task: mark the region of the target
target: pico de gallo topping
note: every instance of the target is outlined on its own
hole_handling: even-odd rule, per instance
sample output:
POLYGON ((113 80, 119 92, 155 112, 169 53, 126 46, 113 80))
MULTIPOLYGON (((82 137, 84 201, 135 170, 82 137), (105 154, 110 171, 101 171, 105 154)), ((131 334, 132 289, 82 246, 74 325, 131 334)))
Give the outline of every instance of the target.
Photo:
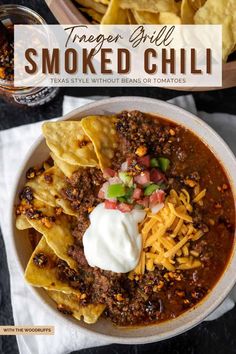
POLYGON ((136 155, 134 159, 129 158, 124 162, 123 162, 119 171, 116 171, 110 168, 104 169, 104 177, 107 181, 102 186, 98 194, 98 197, 105 200, 105 208, 110 209, 117 209, 123 212, 129 212, 134 208, 141 209, 148 208, 152 209, 163 203, 165 199, 165 190, 167 187, 167 180, 165 174, 170 164, 170 160, 164 157, 152 157, 149 155, 142 155, 142 152, 146 152, 146 149, 139 148, 136 152, 136 155))

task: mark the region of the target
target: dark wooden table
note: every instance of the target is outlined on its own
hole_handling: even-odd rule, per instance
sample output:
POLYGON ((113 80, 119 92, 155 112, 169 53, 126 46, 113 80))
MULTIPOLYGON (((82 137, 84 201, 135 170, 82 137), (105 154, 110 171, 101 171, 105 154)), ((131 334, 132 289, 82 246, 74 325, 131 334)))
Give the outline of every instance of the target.
MULTIPOLYGON (((85 350, 81 350, 80 353, 98 354, 102 353, 133 354, 155 353, 162 354, 231 354, 236 353, 236 307, 219 319, 212 322, 203 323, 195 328, 177 337, 158 343, 143 345, 127 346, 114 344, 108 347, 93 348, 85 350)), ((61 115, 62 110, 63 95, 70 95, 83 97, 93 95, 116 96, 127 95, 152 97, 167 100, 178 95, 189 93, 153 88, 87 88, 80 87, 76 88, 66 88, 62 89, 57 97, 50 103, 41 107, 26 109, 20 109, 7 103, 0 99, 0 130, 25 124, 56 117, 61 115)), ((194 96, 198 109, 210 112, 224 112, 236 114, 236 88, 231 89, 211 92, 196 93, 194 96)), ((0 325, 9 325, 14 323, 12 313, 10 294, 9 276, 3 239, 0 233, 0 325)), ((48 23, 56 23, 55 19, 48 9, 43 0, 0 0, 0 4, 18 3, 30 7, 43 16, 48 23)), ((11 336, 0 337, 0 354, 17 354, 18 351, 15 337, 11 336)))

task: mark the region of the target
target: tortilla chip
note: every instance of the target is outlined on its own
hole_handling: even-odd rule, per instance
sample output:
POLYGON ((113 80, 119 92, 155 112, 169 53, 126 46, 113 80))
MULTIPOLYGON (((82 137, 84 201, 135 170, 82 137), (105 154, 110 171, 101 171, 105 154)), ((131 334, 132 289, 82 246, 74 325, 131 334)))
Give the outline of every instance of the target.
POLYGON ((107 11, 103 18, 101 22, 101 24, 128 24, 128 21, 127 12, 121 8, 120 7, 120 0, 111 0, 108 7, 107 11))
POLYGON ((70 227, 71 223, 68 216, 63 214, 59 215, 56 215, 54 209, 46 205, 43 207, 38 207, 37 210, 42 211, 44 217, 48 217, 53 216, 55 221, 50 222, 50 227, 44 222, 44 218, 37 219, 33 219, 26 216, 29 223, 35 230, 44 235, 46 240, 48 244, 53 250, 58 257, 66 262, 73 269, 77 270, 77 263, 68 255, 67 250, 68 252, 68 247, 74 243, 74 240, 71 231, 70 227))
POLYGON ((47 228, 40 220, 28 219, 28 220, 32 227, 45 236, 46 240, 49 245, 54 251, 58 257, 67 262, 68 265, 73 269, 77 270, 77 263, 68 255, 67 250, 68 252, 68 247, 74 243, 73 237, 69 228, 67 219, 63 216, 62 216, 53 223, 51 228, 47 228))
POLYGON ((73 294, 65 294, 61 292, 53 291, 47 291, 48 295, 57 303, 58 307, 59 310, 63 312, 62 309, 64 309, 70 313, 71 311, 72 316, 79 320, 83 319, 85 323, 91 324, 97 322, 98 319, 104 310, 105 309, 105 305, 101 304, 90 304, 86 306, 81 306, 78 302, 78 298, 73 294))
POLYGON ((52 207, 39 200, 34 198, 30 203, 30 204, 26 201, 24 199, 20 201, 20 203, 17 207, 17 211, 18 213, 17 220, 19 216, 27 219, 28 222, 28 219, 26 211, 31 208, 32 209, 36 210, 34 211, 40 211, 38 212, 43 214, 41 215, 46 215, 47 217, 54 216, 55 214, 55 209, 52 207), (19 214, 20 212, 20 216, 19 214))
POLYGON ((182 0, 181 7, 181 19, 183 24, 193 24, 194 22, 194 16, 196 11, 193 7, 192 5, 192 1, 190 0, 182 0))
POLYGON ((132 12, 132 10, 126 10, 128 20, 129 24, 137 24, 137 22, 132 12))
POLYGON ((54 162, 54 166, 55 164, 62 172, 66 177, 70 178, 74 172, 76 172, 79 168, 79 166, 69 164, 63 160, 57 157, 54 153, 50 153, 51 156, 54 162))
POLYGON ((159 13, 155 13, 146 11, 142 11, 132 10, 133 15, 138 24, 158 24, 159 22, 159 13))
POLYGON ((59 169, 55 166, 53 166, 40 175, 33 179, 29 180, 26 184, 26 186, 28 186, 33 190, 33 194, 35 198, 52 207, 56 207, 57 206, 56 199, 60 196, 60 192, 63 187, 65 187, 65 177, 59 169), (46 179, 49 178, 51 179, 51 181, 46 179))
POLYGON ((200 8, 205 4, 207 0, 190 0, 190 3, 193 9, 196 11, 200 8))
POLYGON ((132 10, 134 17, 139 24, 181 24, 181 20, 179 16, 172 12, 163 12, 157 13, 145 11, 140 11, 132 10))
POLYGON ((28 221, 25 215, 18 215, 16 218, 16 228, 19 230, 24 230, 28 229, 32 227, 30 223, 28 221))
POLYGON ((181 10, 182 1, 178 1, 180 2, 176 2, 177 11, 176 12, 177 15, 180 16, 181 10))
POLYGON ((67 283, 60 280, 57 277, 56 263, 58 259, 53 250, 49 246, 46 241, 45 237, 42 237, 39 243, 32 254, 25 271, 25 278, 27 282, 36 287, 42 287, 46 289, 51 290, 61 291, 67 293, 74 293, 80 296, 80 291, 70 287, 67 283), (41 254, 47 257, 47 263, 44 267, 40 267, 35 264, 34 260, 35 256, 41 254))
POLYGON ((89 139, 84 133, 80 121, 62 121, 58 122, 48 122, 44 123, 42 127, 43 133, 46 139, 46 142, 50 150, 59 158, 65 161, 70 164, 80 166, 86 166, 93 167, 98 165, 98 161, 92 143, 89 139))
POLYGON ((119 3, 121 8, 126 9, 133 9, 139 11, 144 11, 157 13, 158 12, 170 12, 177 13, 178 11, 178 7, 175 2, 175 0, 146 0, 120 0, 119 3))
POLYGON ((236 0, 207 0, 204 6, 199 9, 194 16, 194 20, 196 24, 222 24, 223 34, 223 61, 227 61, 228 56, 233 52, 236 42, 235 24, 236 20, 236 0))
POLYGON ((92 22, 94 21, 95 24, 101 23, 102 19, 104 15, 97 12, 92 9, 88 8, 80 7, 79 10, 83 13, 87 15, 91 18, 92 22))
POLYGON ((100 3, 105 5, 109 5, 110 1, 111 0, 93 0, 97 3, 100 3))
POLYGON ((28 186, 32 189, 34 197, 39 200, 48 205, 54 208, 58 206, 63 208, 64 213, 68 215, 76 216, 77 214, 70 206, 69 201, 62 198, 61 195, 61 190, 66 186, 65 177, 61 170, 57 166, 53 166, 40 175, 26 183, 26 186, 28 186), (47 179, 47 178, 51 178, 51 182, 47 179))
POLYGON ((105 14, 107 9, 107 6, 103 5, 102 3, 96 2, 93 0, 75 0, 78 4, 86 8, 92 9, 96 12, 100 14, 105 14))
POLYGON ((57 199, 57 206, 61 207, 63 210, 64 214, 71 216, 75 216, 75 218, 78 214, 79 213, 75 211, 71 208, 70 203, 69 201, 61 198, 59 199, 57 199))
POLYGON ((180 17, 173 13, 169 12, 161 12, 159 15, 159 23, 162 24, 174 24, 176 25, 181 24, 181 20, 180 17))
POLYGON ((114 157, 116 148, 118 147, 118 139, 115 127, 116 117, 114 116, 89 116, 82 119, 81 123, 85 133, 90 138, 94 145, 95 150, 98 158, 101 169, 103 170, 108 167, 111 166, 111 162, 114 157))

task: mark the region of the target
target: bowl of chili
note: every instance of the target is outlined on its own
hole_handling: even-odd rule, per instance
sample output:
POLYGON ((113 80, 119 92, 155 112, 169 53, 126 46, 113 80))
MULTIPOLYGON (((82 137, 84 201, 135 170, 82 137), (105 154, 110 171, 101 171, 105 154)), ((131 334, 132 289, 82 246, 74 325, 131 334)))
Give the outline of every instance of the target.
MULTIPOLYGON (((90 115, 117 115, 118 119, 117 129, 122 139, 129 142, 128 147, 135 153, 140 165, 146 167, 140 172, 135 174, 135 186, 137 199, 134 195, 130 203, 123 186, 130 181, 123 164, 113 162, 112 168, 118 173, 119 183, 109 183, 108 194, 102 196, 108 203, 112 201, 121 212, 128 212, 123 208, 127 205, 141 204, 147 201, 155 206, 160 195, 160 189, 168 193, 164 186, 160 187, 159 182, 171 184, 171 190, 187 189, 193 191, 198 184, 205 191, 203 204, 199 203, 199 189, 194 201, 194 227, 207 236, 202 237, 201 245, 197 242, 195 246, 187 251, 191 252, 190 256, 201 264, 201 268, 193 269, 184 266, 184 254, 178 256, 178 270, 166 269, 164 273, 150 268, 150 263, 144 266, 151 271, 147 275, 140 273, 138 279, 132 279, 139 294, 129 289, 132 300, 127 306, 111 303, 112 294, 112 286, 120 281, 116 276, 105 274, 107 293, 101 284, 104 274, 93 275, 94 279, 100 279, 100 288, 94 288, 105 300, 105 304, 110 309, 94 325, 78 322, 69 317, 62 319, 55 306, 42 289, 32 288, 33 292, 49 311, 52 315, 59 316, 62 325, 66 325, 67 321, 75 323, 80 331, 116 342, 128 344, 147 343, 166 339, 184 332, 200 323, 220 305, 235 284, 236 276, 234 269, 236 265, 235 240, 236 160, 228 146, 214 130, 194 115, 178 107, 159 100, 137 97, 117 97, 91 103, 75 110, 60 119, 64 120, 79 120, 90 115), (142 148, 145 140, 149 150, 149 154, 142 148), (153 298, 158 299, 158 309, 156 303, 153 298), (141 138, 142 144, 136 144, 141 138), (155 144, 155 154, 153 148, 155 144)), ((12 232, 16 258, 20 269, 23 273, 32 252, 29 239, 21 235, 27 231, 20 231, 15 228, 15 206, 18 202, 18 196, 25 182, 25 174, 32 165, 39 164, 48 158, 49 150, 42 136, 30 149, 19 172, 12 201, 12 232)), ((147 258, 155 250, 143 251, 147 258)), ((108 171, 108 182, 115 177, 108 171)), ((76 184, 84 176, 78 174, 76 184)), ((102 181, 99 189, 104 192, 102 181)), ((120 296, 116 301, 123 302, 120 296)), ((162 263, 163 270, 166 263, 162 263)))

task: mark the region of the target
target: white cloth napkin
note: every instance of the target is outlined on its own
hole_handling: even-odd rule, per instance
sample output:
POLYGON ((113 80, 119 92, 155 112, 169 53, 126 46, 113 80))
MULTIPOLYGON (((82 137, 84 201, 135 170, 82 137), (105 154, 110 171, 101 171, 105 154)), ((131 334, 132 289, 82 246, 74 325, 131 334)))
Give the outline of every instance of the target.
MULTIPOLYGON (((80 332, 77 326, 69 323, 60 315, 52 317, 52 312, 48 313, 47 308, 42 306, 23 279, 22 275, 16 266, 12 251, 12 242, 10 233, 9 218, 9 196, 11 195, 17 172, 21 164, 24 157, 30 146, 41 133, 41 122, 0 131, 0 222, 5 243, 10 274, 12 303, 14 319, 16 325, 55 325, 55 336, 17 336, 19 348, 21 354, 42 354, 50 352, 50 354, 64 354, 74 350, 101 345, 109 344, 107 341, 99 339, 93 336, 86 336, 80 332)), ((236 116, 225 114, 207 114, 203 112, 197 112, 192 95, 176 97, 171 102, 191 112, 200 116, 217 130, 228 143, 236 155, 236 142, 234 138, 236 131, 236 116)), ((233 308, 236 300, 236 288, 234 288, 230 295, 207 320, 213 320, 233 308)), ((67 113, 73 109, 88 103, 93 99, 98 99, 101 97, 95 97, 88 99, 69 97, 65 97, 63 105, 63 114, 67 113)))

